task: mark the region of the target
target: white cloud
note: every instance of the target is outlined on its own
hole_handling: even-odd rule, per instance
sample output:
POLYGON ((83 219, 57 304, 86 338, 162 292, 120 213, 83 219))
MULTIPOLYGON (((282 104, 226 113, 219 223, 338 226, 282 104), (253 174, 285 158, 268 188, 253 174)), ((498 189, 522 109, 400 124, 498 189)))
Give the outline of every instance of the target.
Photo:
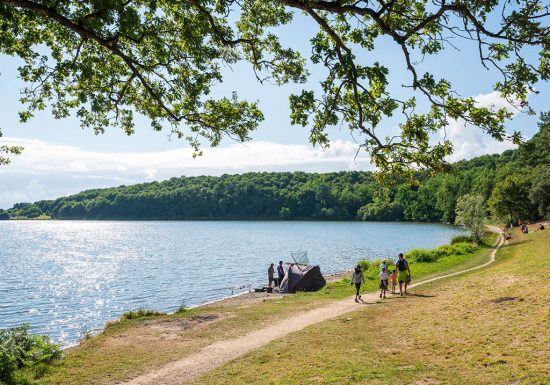
POLYGON ((204 155, 196 158, 192 158, 192 150, 188 148, 157 152, 127 152, 107 153, 86 151, 74 146, 52 144, 43 141, 14 138, 3 138, 0 142, 9 145, 20 145, 25 148, 22 155, 13 157, 11 166, 0 168, 0 175, 15 173, 22 173, 32 175, 47 172, 60 172, 77 175, 96 175, 118 177, 135 175, 150 179, 160 176, 185 174, 190 175, 207 174, 214 175, 232 172, 243 172, 251 170, 262 170, 266 168, 277 170, 297 170, 301 169, 318 170, 366 169, 369 164, 364 153, 354 159, 358 146, 352 142, 334 141, 329 149, 314 148, 309 145, 288 145, 262 141, 231 145, 226 147, 203 149, 204 155))
MULTIPOLYGON (((465 159, 470 159, 480 155, 500 153, 506 150, 518 147, 510 141, 499 142, 491 137, 480 128, 466 124, 464 120, 460 119, 451 121, 444 132, 440 132, 440 137, 450 140, 453 145, 454 151, 452 155, 448 157, 449 161, 453 162, 465 159)), ((516 115, 519 111, 512 106, 495 91, 487 94, 481 94, 474 97, 477 102, 482 106, 494 109, 505 108, 516 115)))
POLYGON ((176 176, 211 175, 220 175, 224 173, 239 173, 251 171, 297 171, 323 172, 343 170, 363 170, 372 168, 364 151, 356 157, 358 145, 348 141, 334 141, 328 149, 314 148, 310 145, 284 144, 260 141, 232 145, 225 147, 203 149, 204 155, 193 159, 191 148, 166 151, 141 153, 133 152, 106 153, 86 151, 78 147, 54 144, 42 141, 8 137, 0 139, 1 144, 24 146, 24 150, 21 155, 13 157, 11 165, 0 168, 0 207, 7 207, 17 202, 52 198, 90 188, 103 187, 165 179, 176 176))

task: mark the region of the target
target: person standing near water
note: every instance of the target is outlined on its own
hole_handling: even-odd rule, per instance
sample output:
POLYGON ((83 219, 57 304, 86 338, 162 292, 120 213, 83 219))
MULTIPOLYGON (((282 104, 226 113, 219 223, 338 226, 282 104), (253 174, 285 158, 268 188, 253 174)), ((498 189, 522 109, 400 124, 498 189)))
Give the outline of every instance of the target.
POLYGON ((273 284, 274 276, 274 265, 275 264, 271 263, 268 269, 268 287, 271 288, 273 284))
POLYGON ((397 272, 397 279, 399 283, 400 295, 403 295, 403 282, 405 286, 404 294, 407 294, 407 286, 411 280, 411 274, 408 262, 404 257, 401 252, 398 257, 398 260, 396 264, 397 272))
POLYGON ((356 290, 355 302, 359 302, 361 298, 360 291, 361 284, 365 282, 364 279, 363 273, 360 265, 357 265, 354 270, 351 283, 355 284, 356 290))
POLYGON ((278 278, 278 282, 279 288, 285 275, 283 265, 283 261, 279 261, 279 265, 277 267, 278 278))

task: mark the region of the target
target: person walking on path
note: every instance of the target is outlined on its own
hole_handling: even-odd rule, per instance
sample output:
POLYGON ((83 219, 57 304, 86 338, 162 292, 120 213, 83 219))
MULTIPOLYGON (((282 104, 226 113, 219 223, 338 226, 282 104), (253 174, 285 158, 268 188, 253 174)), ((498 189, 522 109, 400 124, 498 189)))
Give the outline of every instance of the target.
POLYGON ((391 294, 395 294, 396 285, 397 281, 397 274, 395 268, 390 275, 391 285, 391 294))
POLYGON ((271 263, 268 269, 268 287, 272 289, 274 277, 274 265, 275 264, 271 263))
POLYGON ((361 284, 365 282, 362 270, 360 266, 361 265, 357 265, 354 270, 354 271, 351 284, 355 284, 356 290, 355 302, 359 302, 359 300, 361 300, 360 290, 361 286, 361 284))
POLYGON ((381 298, 386 298, 386 292, 388 288, 388 276, 385 266, 380 273, 379 276, 380 297, 381 298))
POLYGON ((411 274, 408 262, 404 257, 402 253, 400 253, 396 264, 397 272, 397 279, 399 283, 400 295, 403 296, 403 283, 404 285, 404 293, 407 294, 407 286, 411 281, 411 274))
POLYGON ((278 278, 278 282, 279 288, 285 275, 283 265, 283 261, 279 261, 279 263, 277 267, 278 278))

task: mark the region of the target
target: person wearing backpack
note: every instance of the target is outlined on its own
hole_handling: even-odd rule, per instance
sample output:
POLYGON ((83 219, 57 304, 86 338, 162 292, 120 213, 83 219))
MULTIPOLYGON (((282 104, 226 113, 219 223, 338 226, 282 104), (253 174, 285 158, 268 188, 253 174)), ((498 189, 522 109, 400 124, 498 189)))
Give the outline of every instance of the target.
POLYGON ((403 296, 403 282, 405 286, 404 294, 407 294, 407 286, 411 281, 411 274, 408 262, 404 257, 401 252, 398 257, 398 260, 396 264, 397 274, 397 279, 399 283, 400 295, 403 296))

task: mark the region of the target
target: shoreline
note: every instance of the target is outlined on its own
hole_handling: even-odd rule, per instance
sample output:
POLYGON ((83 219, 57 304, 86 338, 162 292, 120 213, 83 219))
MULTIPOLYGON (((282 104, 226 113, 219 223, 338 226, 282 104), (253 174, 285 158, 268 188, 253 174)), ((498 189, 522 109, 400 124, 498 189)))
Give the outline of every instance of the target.
MULTIPOLYGON (((237 305, 250 305, 267 300, 275 300, 284 298, 286 296, 292 294, 275 292, 270 293, 264 292, 245 291, 241 292, 188 307, 185 309, 196 309, 214 305, 221 307, 237 305)), ((60 346, 63 351, 78 347, 82 342, 87 340, 88 338, 102 334, 105 330, 108 324, 115 323, 120 321, 120 317, 116 319, 107 320, 99 330, 90 332, 75 342, 65 346, 60 346)), ((340 280, 351 274, 352 269, 344 271, 323 275, 328 283, 340 280)), ((163 314, 170 315, 175 314, 177 310, 165 313, 163 314)))

